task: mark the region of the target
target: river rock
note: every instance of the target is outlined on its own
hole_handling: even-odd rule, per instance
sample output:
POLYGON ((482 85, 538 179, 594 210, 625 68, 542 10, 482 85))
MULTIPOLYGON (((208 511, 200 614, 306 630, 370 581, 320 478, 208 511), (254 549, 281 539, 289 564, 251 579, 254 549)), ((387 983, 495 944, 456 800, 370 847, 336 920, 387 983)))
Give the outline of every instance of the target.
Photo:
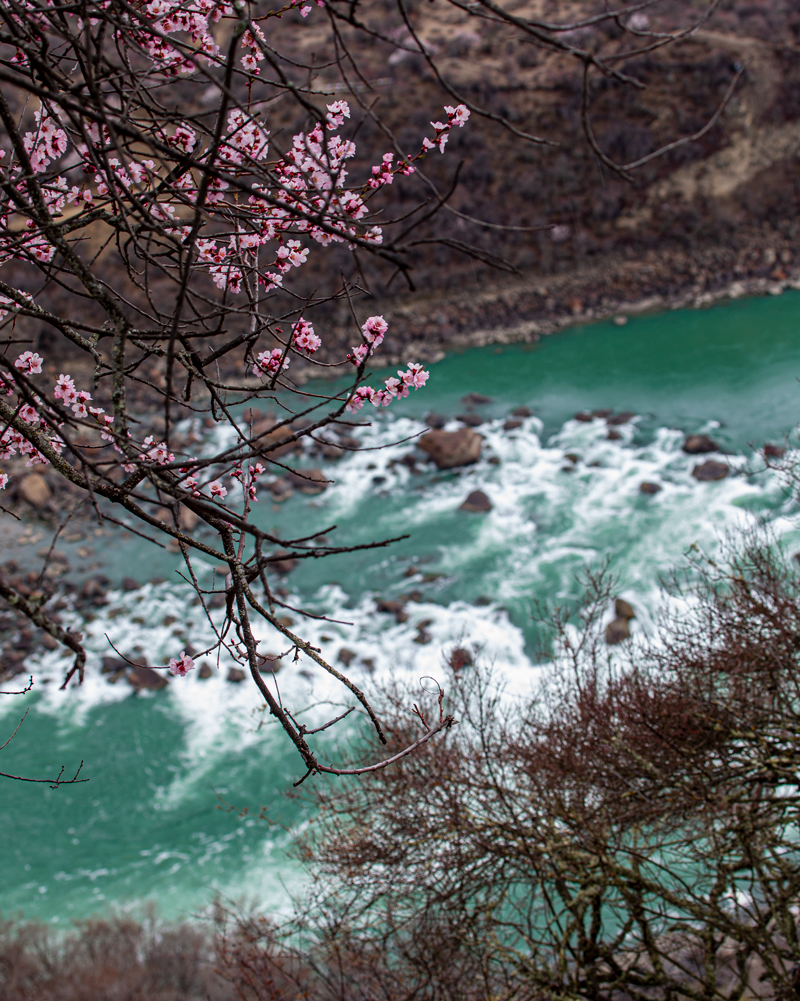
POLYGON ((125 592, 132 592, 138 590, 140 586, 139 582, 130 576, 126 576, 122 578, 121 589, 125 592))
POLYGON ((661 485, 653 482, 643 481, 639 486, 640 493, 641 492, 648 495, 653 495, 661 491, 662 489, 661 485))
POLYGON ((477 392, 471 392, 462 397, 461 402, 467 406, 470 407, 488 404, 492 402, 492 398, 477 392))
POLYGON ((342 663, 345 667, 349 667, 350 664, 357 656, 356 652, 346 648, 341 648, 337 657, 338 662, 342 663))
POLYGON ((480 414, 474 413, 466 413, 457 416, 457 420, 469 427, 475 427, 479 426, 484 422, 484 418, 480 414))
POLYGON ((268 566, 274 571, 280 574, 287 574, 293 570, 297 564, 297 560, 288 552, 280 550, 274 553, 273 557, 268 566))
POLYGON ((606 438, 609 440, 619 440, 622 438, 622 434, 618 430, 611 428, 607 433, 606 438))
POLYGON ((782 458, 785 453, 785 448, 781 446, 770 443, 766 443, 763 448, 764 455, 769 458, 782 458))
POLYGON ((431 457, 439 469, 448 469, 473 464, 479 460, 483 438, 470 428, 465 427, 453 432, 447 432, 439 430, 434 430, 422 435, 418 443, 419 447, 431 457))
POLYGON ((330 483, 326 475, 319 468, 313 468, 287 472, 286 478, 292 487, 305 494, 318 494, 326 490, 330 483))
POLYGON ((721 480, 727 477, 731 468, 724 463, 719 462, 712 460, 707 461, 695 467, 692 471, 692 476, 699 481, 712 481, 721 480))
POLYGON ((615 598, 615 614, 618 618, 631 619, 636 617, 635 612, 630 604, 625 600, 621 598, 615 598))
POLYGON ((608 624, 605 631, 605 640, 608 645, 615 645, 630 638, 629 618, 617 617, 608 624))
POLYGON ((628 423, 632 418, 636 416, 635 412, 630 412, 626 411, 611 415, 606 418, 607 425, 618 426, 628 423))
POLYGON ((574 415, 574 420, 581 422, 587 423, 592 421, 593 419, 592 415, 588 412, 584 411, 580 411, 574 415))
POLYGON ((473 662, 473 657, 470 651, 461 647, 457 647, 451 653, 449 659, 450 667, 456 672, 467 666, 472 666, 473 662))
POLYGON ((184 505, 181 505, 179 511, 179 524, 181 529, 187 532, 192 532, 197 526, 200 520, 199 516, 193 511, 184 505))
POLYGON ((511 416, 519 418, 526 418, 532 416, 532 412, 530 408, 526 406, 520 406, 515 408, 511 412, 511 416))
POLYGON ((301 449, 300 441, 293 441, 280 445, 276 444, 293 433, 293 428, 285 426, 271 430, 276 422, 273 416, 268 417, 254 425, 252 431, 252 438, 254 442, 254 447, 262 454, 266 454, 272 459, 301 449))
POLYGON ((446 425, 447 419, 445 416, 434 413, 428 413, 425 418, 425 422, 430 429, 441 429, 446 425))
POLYGON ((198 679, 206 680, 212 676, 213 672, 211 665, 205 660, 200 666, 198 670, 198 679))
POLYGON ((377 610, 381 612, 394 615, 397 622, 402 623, 408 620, 408 614, 404 609, 404 602, 397 600, 387 600, 377 599, 376 604, 377 610))
POLYGON ((285 477, 280 477, 268 484, 268 487, 274 500, 280 503, 289 498, 293 492, 293 488, 290 482, 285 477))
POLYGON ((246 677, 245 671, 239 668, 231 667, 228 672, 226 679, 229 682, 238 684, 244 681, 246 677))
POLYGON ((129 683, 135 691, 144 690, 158 690, 167 686, 168 682, 167 678, 151 668, 143 666, 136 666, 130 668, 126 676, 129 683))
POLYGON ((520 419, 512 418, 506 420, 503 425, 503 431, 509 431, 515 430, 523 425, 523 421, 520 419))
POLYGON ((48 484, 44 476, 38 473, 30 473, 22 478, 19 482, 18 487, 19 493, 22 499, 38 509, 46 507, 52 498, 52 493, 48 484))
POLYGON ((460 506, 460 510, 478 513, 484 513, 492 510, 493 505, 488 497, 484 492, 478 490, 470 493, 466 499, 460 506))
POLYGON ((718 443, 708 436, 704 434, 691 434, 686 437, 681 449, 688 454, 701 454, 718 451, 719 447, 718 443))

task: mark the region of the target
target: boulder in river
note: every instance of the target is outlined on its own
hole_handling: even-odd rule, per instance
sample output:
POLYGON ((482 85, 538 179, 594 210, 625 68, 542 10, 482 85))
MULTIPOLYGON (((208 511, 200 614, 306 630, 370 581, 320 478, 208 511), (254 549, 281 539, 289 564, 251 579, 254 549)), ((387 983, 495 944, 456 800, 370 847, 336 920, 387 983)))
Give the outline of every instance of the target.
POLYGON ((511 412, 511 416, 519 418, 526 418, 532 416, 532 412, 530 408, 525 405, 514 408, 511 412))
POLYGON ((262 454, 267 454, 272 459, 292 452, 301 450, 302 446, 298 440, 292 441, 279 445, 277 444, 293 434, 293 429, 287 425, 271 430, 277 421, 271 414, 252 427, 252 438, 254 442, 254 447, 262 454))
POLYGON ((466 499, 460 506, 460 510, 478 513, 484 513, 492 510, 493 506, 488 496, 479 489, 470 493, 466 499))
POLYGON ((349 667, 350 664, 357 656, 356 652, 344 647, 340 649, 337 658, 338 662, 342 663, 345 667, 349 667))
POLYGON ((246 677, 246 675, 244 671, 238 668, 231 667, 228 672, 226 679, 228 682, 235 683, 240 683, 244 681, 246 677))
POLYGON ((399 600, 390 600, 376 599, 376 606, 378 611, 394 615, 397 622, 400 623, 407 621, 409 617, 404 608, 404 602, 399 600))
POLYGON ((30 473, 23 477, 18 484, 19 495, 27 502, 37 509, 45 508, 52 498, 52 492, 44 476, 38 473, 30 473))
POLYGON ((605 632, 605 637, 607 645, 615 645, 630 638, 630 632, 629 619, 624 617, 615 617, 607 626, 605 632))
POLYGON ((632 418, 636 416, 635 412, 624 411, 616 414, 612 414, 606 418, 607 425, 618 426, 628 423, 632 418))
POLYGON ((126 676, 129 683, 135 691, 144 690, 158 690, 167 686, 168 679, 153 669, 145 666, 136 666, 130 668, 126 676))
POLYGON ((618 597, 615 600, 615 614, 618 618, 631 619, 636 617, 635 611, 629 603, 624 599, 618 597))
POLYGON ((580 411, 574 415, 574 420, 581 422, 587 423, 592 421, 593 419, 592 415, 588 412, 584 411, 580 411))
POLYGON ((479 460, 483 438, 470 428, 464 427, 452 432, 433 430, 423 435, 418 442, 419 447, 429 455, 440 469, 446 469, 473 464, 479 460))
POLYGON ((286 478, 292 487, 306 494, 317 494, 323 492, 328 486, 330 482, 325 474, 319 468, 312 468, 310 469, 294 470, 287 473, 286 478))
POLYGON ((692 476, 699 481, 715 481, 725 479, 729 473, 730 467, 726 464, 712 460, 708 460, 703 463, 695 467, 692 471, 692 476))
POLYGON ((503 425, 503 430, 508 431, 515 430, 519 428, 523 425, 523 419, 511 418, 505 421, 503 425))
POLYGON ((211 666, 208 661, 204 661, 200 666, 198 670, 198 678, 205 680, 213 676, 213 671, 211 666))
POLYGON ((681 449, 688 454, 701 454, 718 451, 720 447, 716 441, 704 434, 691 434, 686 437, 681 449))
POLYGON ((430 429, 441 429, 447 424, 447 419, 445 416, 431 412, 426 415, 425 422, 430 429))
POLYGON ((470 407, 492 403, 492 398, 477 392, 471 392, 462 397, 461 402, 470 407))
POLYGON ((649 495, 653 495, 663 490, 660 484, 648 481, 644 481, 638 486, 641 493, 649 495))
POLYGON ((469 427, 476 427, 484 423, 484 419, 480 414, 474 413, 466 413, 457 416, 457 420, 469 427))
POLYGON ((268 566, 274 571, 280 574, 287 574, 295 568, 297 564, 297 560, 291 556, 289 552, 281 550, 274 553, 273 557, 268 566))
POLYGON ((472 654, 468 649, 461 647, 455 647, 450 655, 449 660, 451 668, 456 672, 467 666, 472 666, 473 662, 473 658, 472 654))
POLYGON ((785 447, 770 443, 766 443, 763 448, 764 455, 768 458, 782 458, 785 453, 785 447))

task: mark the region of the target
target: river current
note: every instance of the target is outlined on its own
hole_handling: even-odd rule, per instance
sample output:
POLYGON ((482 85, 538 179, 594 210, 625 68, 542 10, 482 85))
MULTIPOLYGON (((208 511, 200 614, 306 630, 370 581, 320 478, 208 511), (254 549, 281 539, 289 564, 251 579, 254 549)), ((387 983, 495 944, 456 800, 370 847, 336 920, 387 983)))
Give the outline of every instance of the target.
MULTIPOLYGON (((442 657, 456 644, 473 646, 496 665, 516 692, 528 691, 538 675, 538 634, 532 613, 536 602, 576 600, 581 568, 609 558, 624 597, 637 609, 636 629, 647 630, 659 597, 659 582, 694 544, 713 550, 725 534, 766 518, 792 554, 800 547, 796 506, 777 474, 765 471, 756 453, 766 440, 782 444, 800 417, 800 292, 777 297, 729 302, 707 309, 633 318, 624 328, 604 323, 563 332, 536 344, 465 350, 435 364, 427 389, 377 415, 356 434, 370 449, 324 466, 334 485, 317 497, 297 495, 279 506, 262 490, 258 520, 298 537, 337 524, 332 543, 346 545, 405 533, 411 537, 391 547, 302 564, 286 578, 291 600, 341 621, 308 623, 304 632, 334 661, 343 647, 355 654, 348 670, 366 688, 393 673, 412 679, 441 674, 442 657), (416 473, 403 464, 428 410, 456 419, 466 392, 485 393, 482 458, 475 466, 441 473, 426 465, 416 473), (690 473, 706 456, 688 456, 680 449, 686 433, 712 434, 733 471, 724 481, 700 483, 690 473), (576 421, 574 413, 600 409, 636 413, 610 440, 606 420, 576 421), (481 515, 458 510, 469 492, 480 489, 491 499, 492 511, 481 515), (407 622, 376 610, 376 599, 406 598, 407 622), (511 410, 523 405, 532 411, 519 427, 503 428, 511 410), (641 493, 643 480, 662 486, 655 495, 641 493)), ((306 878, 290 852, 293 831, 308 821, 308 807, 283 795, 302 770, 287 742, 259 713, 259 696, 251 684, 230 684, 224 670, 208 679, 173 679, 165 691, 134 694, 126 683, 111 684, 98 668, 110 640, 123 651, 145 650, 152 663, 164 663, 188 642, 202 648, 207 628, 179 575, 179 555, 156 555, 133 537, 105 536, 94 545, 103 572, 117 585, 125 575, 148 581, 137 592, 117 590, 84 628, 90 656, 85 685, 62 693, 56 682, 65 664, 57 651, 38 655, 29 665, 36 683, 30 695, 1 704, 3 732, 12 730, 25 707, 31 709, 15 740, 3 753, 2 770, 44 773, 83 761, 88 783, 54 789, 6 782, 0 819, 6 861, 0 872, 3 913, 59 923, 151 899, 166 917, 189 916, 219 895, 268 908, 282 908, 306 878), (256 818, 263 805, 274 824, 256 818)), ((312 663, 300 660, 277 674, 283 699, 317 717, 323 701, 347 702, 312 663)), ((347 737, 345 731, 326 746, 333 758, 347 737)), ((264 629, 264 639, 278 652, 281 642, 264 629)), ((214 566, 198 566, 209 583, 214 566)), ((23 547, 10 555, 23 562, 23 547)))

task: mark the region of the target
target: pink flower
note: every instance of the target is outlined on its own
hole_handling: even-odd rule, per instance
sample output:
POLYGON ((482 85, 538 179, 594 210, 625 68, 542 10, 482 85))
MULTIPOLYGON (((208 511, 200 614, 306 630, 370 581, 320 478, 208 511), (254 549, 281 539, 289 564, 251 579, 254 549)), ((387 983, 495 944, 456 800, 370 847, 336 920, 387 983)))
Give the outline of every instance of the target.
POLYGON ((37 374, 41 373, 43 360, 39 354, 28 351, 24 351, 17 359, 14 363, 16 368, 28 374, 37 374))
POLYGON ((300 8, 300 13, 303 18, 307 17, 313 8, 309 5, 307 5, 300 8))
POLYGON ((193 659, 186 654, 185 651, 182 651, 179 659, 172 658, 169 662, 169 670, 172 675, 177 676, 185 677, 188 671, 194 669, 195 665, 193 659))
POLYGON ((388 324, 382 315, 376 315, 368 318, 362 326, 362 330, 365 339, 376 347, 381 343, 388 328, 388 324))
POLYGON ((427 383, 430 373, 424 370, 420 364, 416 363, 410 363, 406 372, 398 371, 405 385, 418 389, 423 387, 427 383))
POLYGON ((218 480, 214 480, 209 486, 209 490, 212 497, 224 498, 227 494, 227 488, 218 480))
POLYGON ((340 100, 327 105, 327 112, 326 119, 328 128, 333 129, 337 128, 343 124, 344 118, 350 118, 350 112, 349 105, 346 101, 340 100))
POLYGON ((293 337, 293 346, 298 349, 306 352, 310 354, 316 352, 321 345, 321 339, 315 334, 311 323, 301 318, 296 325, 293 337))
POLYGON ((0 489, 5 489, 8 482, 8 477, 6 473, 0 472, 0 489))
POLYGON ((446 111, 451 125, 463 126, 469 118, 470 112, 465 105, 461 104, 455 107, 445 106, 444 110, 446 111))
POLYGON ((283 358, 283 348, 276 348, 271 351, 262 352, 256 357, 256 362, 252 370, 254 375, 274 374, 287 368, 289 364, 289 358, 283 358))

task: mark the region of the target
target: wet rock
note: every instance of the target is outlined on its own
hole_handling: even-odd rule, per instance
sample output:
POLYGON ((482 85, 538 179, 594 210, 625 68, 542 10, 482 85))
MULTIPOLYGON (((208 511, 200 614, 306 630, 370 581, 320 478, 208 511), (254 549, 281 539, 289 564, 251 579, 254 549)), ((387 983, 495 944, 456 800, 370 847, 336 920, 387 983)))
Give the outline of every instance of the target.
POLYGON ((453 432, 448 432, 437 430, 431 431, 423 435, 418 442, 419 447, 431 457, 439 469, 448 469, 472 464, 478 461, 481 453, 483 438, 470 428, 465 427, 453 432))
POLYGON ((704 434, 691 434, 686 437, 681 449, 688 454, 701 454, 718 451, 720 447, 716 441, 704 434))
POLYGON ((766 443, 763 448, 764 455, 768 458, 782 458, 785 454, 785 448, 771 443, 766 443))
POLYGON ((696 479, 704 482, 721 480, 727 477, 730 471, 730 467, 724 463, 719 462, 712 460, 707 461, 695 467, 692 471, 692 476, 696 479))
POLYGON ((617 617, 608 624, 605 631, 605 640, 608 645, 615 645, 630 638, 629 618, 617 617))
POLYGON ((592 421, 593 419, 592 415, 588 412, 582 411, 575 414, 573 419, 580 422, 587 423, 592 421))
POLYGON ((101 658, 101 673, 105 675, 118 675, 126 670, 128 665, 124 660, 118 657, 105 656, 101 658))
POLYGON ((625 326, 628 322, 628 317, 624 315, 620 314, 613 317, 613 323, 617 326, 625 326))
POLYGON ((621 413, 609 415, 606 420, 607 424, 611 426, 619 426, 628 423, 632 418, 636 416, 636 412, 619 412, 621 413))
POLYGON ((440 429, 444 427, 447 422, 447 418, 445 416, 434 413, 428 413, 425 418, 425 422, 429 428, 436 429, 440 429))
POLYGON ((581 456, 576 453, 565 453, 565 459, 574 464, 576 464, 581 460, 581 456))
POLYGON ((511 416, 518 418, 526 418, 532 416, 532 410, 526 406, 520 406, 515 408, 511 412, 511 416))
POLYGON ((81 599, 94 606, 99 607, 108 603, 105 592, 109 582, 107 578, 99 576, 86 580, 81 587, 80 592, 81 599))
POLYGON ((604 419, 608 417, 612 414, 613 410, 606 408, 601 409, 597 409, 591 412, 591 417, 604 419))
POLYGON ((461 402, 467 406, 470 407, 488 404, 492 402, 492 398, 476 392, 470 392, 461 398, 461 402))
POLYGON ((240 683, 244 681, 246 677, 246 674, 244 670, 237 668, 231 667, 226 677, 226 681, 233 683, 240 683))
POLYGON ((338 445, 331 443, 325 443, 321 445, 320 450, 323 458, 328 461, 338 461, 344 454, 344 450, 338 445))
POLYGON ((179 524, 181 529, 187 532, 192 532, 197 526, 200 520, 199 516, 193 511, 184 505, 181 505, 179 511, 179 524))
POLYGON ((618 440, 622 439, 622 434, 618 431, 612 428, 608 432, 606 436, 607 440, 618 440))
POLYGON ((465 413, 467 414, 458 415, 456 419, 469 427, 475 427, 479 426, 484 422, 484 418, 480 414, 474 413, 465 413))
POLYGON ((168 683, 167 678, 160 674, 152 668, 141 666, 130 667, 127 673, 126 678, 135 691, 144 690, 158 690, 166 687, 168 683))
POLYGON ((19 495, 28 503, 38 509, 46 508, 52 498, 52 492, 44 476, 38 473, 30 473, 20 480, 18 486, 19 495))
POLYGON ((661 491, 662 489, 661 485, 653 482, 643 481, 639 486, 640 493, 641 492, 648 495, 653 495, 661 491))
POLYGON ((206 680, 213 676, 213 671, 211 665, 205 660, 199 667, 197 676, 199 679, 206 680))
POLYGON ((473 657, 470 651, 461 647, 457 647, 450 653, 449 661, 451 668, 456 672, 467 666, 472 666, 473 662, 473 657))
POLYGON ((635 611, 627 601, 621 598, 615 598, 615 614, 618 618, 631 619, 636 617, 635 611))
POLYGON ((503 427, 503 431, 509 431, 517 429, 523 425, 523 421, 520 419, 509 419, 504 422, 503 427))
POLYGON ((292 427, 284 426, 271 430, 276 422, 273 416, 269 416, 252 427, 252 437, 254 445, 261 455, 266 454, 272 459, 301 449, 300 441, 291 441, 284 444, 277 444, 293 434, 292 427))
POLYGON ((273 558, 269 565, 271 569, 280 574, 287 574, 293 570, 297 564, 297 560, 291 557, 290 553, 283 551, 278 551, 273 554, 273 558))
POLYGON ((284 501, 290 497, 294 491, 292 485, 286 478, 280 477, 269 484, 268 488, 272 495, 274 500, 279 503, 284 501))
POLYGON ((408 620, 408 614, 404 609, 404 602, 397 600, 376 600, 376 606, 378 611, 385 613, 394 615, 397 622, 402 623, 408 620))
POLYGON ((138 590, 140 586, 138 581, 128 576, 122 578, 121 587, 124 592, 130 592, 138 590))
POLYGON ((301 492, 308 495, 318 494, 324 491, 329 486, 330 482, 325 474, 319 469, 313 468, 287 472, 286 478, 290 485, 301 492))
MULTIPOLYGON (((421 624, 418 628, 417 634, 412 641, 420 645, 428 645, 432 640, 431 634, 427 632, 426 628, 421 624)), ((428 622, 424 625, 430 624, 428 622)))
POLYGON ((342 663, 345 667, 349 667, 350 663, 357 657, 357 653, 347 648, 341 648, 337 657, 338 662, 342 663))
POLYGON ((493 506, 489 498, 484 492, 478 490, 470 493, 466 499, 460 506, 460 510, 471 512, 480 513, 491 511, 493 506))

